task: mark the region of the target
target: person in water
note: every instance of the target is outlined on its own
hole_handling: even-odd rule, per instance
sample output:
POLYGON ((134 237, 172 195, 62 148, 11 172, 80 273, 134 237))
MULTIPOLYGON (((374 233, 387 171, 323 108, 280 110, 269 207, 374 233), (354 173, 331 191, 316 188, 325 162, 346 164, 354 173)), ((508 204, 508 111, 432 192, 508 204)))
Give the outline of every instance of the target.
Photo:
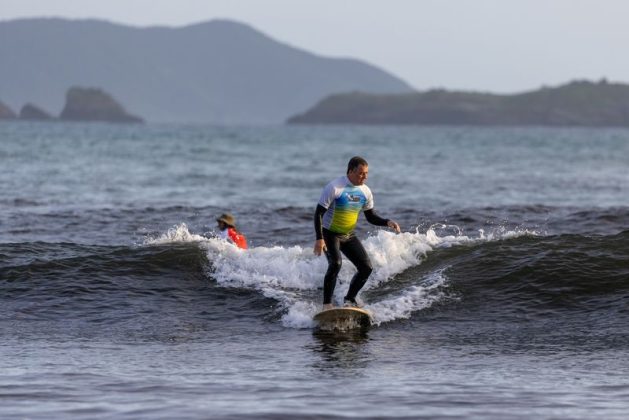
POLYGON ((344 306, 360 306, 355 298, 365 283, 372 271, 370 259, 362 244, 354 232, 360 211, 363 211, 368 222, 377 226, 387 226, 396 232, 400 233, 400 226, 395 221, 380 217, 374 210, 374 203, 371 191, 365 184, 368 174, 368 164, 366 160, 356 155, 348 163, 347 174, 328 183, 323 190, 314 214, 314 222, 316 238, 314 249, 314 254, 319 256, 324 252, 328 261, 328 267, 324 279, 323 310, 333 308, 332 299, 338 274, 341 268, 342 260, 341 253, 345 255, 356 267, 358 271, 352 278, 348 292, 344 299, 344 306))
POLYGON ((242 249, 247 249, 247 244, 246 237, 236 229, 234 216, 228 213, 222 215, 216 219, 219 232, 219 236, 223 239, 234 244, 238 247, 242 249))

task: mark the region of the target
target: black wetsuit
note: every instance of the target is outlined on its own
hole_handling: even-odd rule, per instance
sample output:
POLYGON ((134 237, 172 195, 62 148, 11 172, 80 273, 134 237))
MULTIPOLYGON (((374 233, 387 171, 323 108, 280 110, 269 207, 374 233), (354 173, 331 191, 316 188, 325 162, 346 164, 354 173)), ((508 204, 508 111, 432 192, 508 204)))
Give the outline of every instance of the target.
MULTIPOLYGON (((323 239, 327 249, 325 253, 328 260, 328 268, 324 278, 324 296, 323 303, 328 304, 332 302, 333 293, 335 288, 337 277, 342 265, 342 260, 341 253, 345 255, 356 267, 358 271, 352 278, 348 292, 343 300, 356 303, 355 299, 358 293, 364 285, 372 270, 371 261, 362 244, 353 231, 346 234, 336 233, 322 227, 322 218, 327 209, 319 204, 316 209, 314 217, 314 221, 316 236, 316 240, 323 239)), ((379 217, 372 208, 364 211, 365 217, 369 223, 379 226, 386 226, 389 220, 379 217)))

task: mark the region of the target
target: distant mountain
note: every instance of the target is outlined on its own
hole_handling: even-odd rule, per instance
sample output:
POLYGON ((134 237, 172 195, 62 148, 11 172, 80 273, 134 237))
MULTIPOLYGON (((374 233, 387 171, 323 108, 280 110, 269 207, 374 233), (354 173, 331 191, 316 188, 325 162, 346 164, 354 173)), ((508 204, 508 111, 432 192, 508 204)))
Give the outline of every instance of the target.
POLYGON ((598 83, 579 81, 553 88, 546 88, 521 94, 505 95, 437 90, 420 93, 393 95, 379 95, 360 93, 337 94, 324 99, 307 112, 288 119, 288 124, 400 124, 469 125, 527 125, 560 126, 629 126, 629 85, 602 81, 598 83))
POLYGON ((282 122, 289 116, 301 112, 331 93, 357 90, 376 93, 402 93, 413 91, 405 82, 382 70, 358 60, 321 57, 276 41, 244 24, 219 20, 178 28, 159 27, 139 28, 92 20, 74 21, 59 19, 27 19, 0 22, 0 99, 12 108, 19 109, 27 102, 36 103, 56 114, 62 111, 65 91, 72 86, 91 86, 104 89, 136 113, 151 121, 230 123, 265 123, 282 122))

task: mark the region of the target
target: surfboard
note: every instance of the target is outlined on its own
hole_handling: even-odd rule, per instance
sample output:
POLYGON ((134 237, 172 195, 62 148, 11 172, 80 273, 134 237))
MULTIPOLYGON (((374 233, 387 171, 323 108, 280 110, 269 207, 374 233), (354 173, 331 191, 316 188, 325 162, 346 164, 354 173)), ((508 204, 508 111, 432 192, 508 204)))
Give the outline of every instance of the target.
POLYGON ((341 331, 358 328, 367 328, 371 325, 372 315, 370 312, 364 309, 352 307, 338 307, 336 308, 324 310, 316 314, 312 319, 317 322, 319 328, 325 330, 341 330, 341 331))

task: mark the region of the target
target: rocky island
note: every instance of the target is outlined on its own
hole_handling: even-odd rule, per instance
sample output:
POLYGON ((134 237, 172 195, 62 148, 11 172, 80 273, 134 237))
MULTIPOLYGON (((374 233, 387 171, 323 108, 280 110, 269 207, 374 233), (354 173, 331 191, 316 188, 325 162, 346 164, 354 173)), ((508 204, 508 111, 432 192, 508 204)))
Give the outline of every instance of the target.
POLYGON ((129 114, 112 96, 100 89, 94 88, 71 87, 67 92, 65 106, 60 116, 60 120, 71 121, 95 121, 125 123, 142 123, 143 119, 139 117, 129 114))
POLYGON ((303 114, 292 117, 286 122, 290 124, 313 124, 454 125, 514 125, 565 126, 629 126, 629 85, 609 82, 603 79, 599 82, 576 81, 558 87, 541 89, 521 94, 508 95, 440 90, 435 90, 419 93, 384 95, 360 93, 356 92, 329 96, 303 114))
POLYGON ((127 113, 122 105, 115 100, 112 96, 100 89, 94 88, 71 87, 67 92, 65 106, 59 118, 56 118, 38 106, 28 103, 22 107, 18 117, 11 108, 0 102, 0 120, 15 120, 17 119, 29 121, 53 121, 58 120, 88 122, 137 123, 144 123, 143 119, 137 116, 127 113))
POLYGON ((36 121, 48 121, 53 119, 54 117, 50 114, 39 107, 35 105, 29 103, 24 105, 21 110, 19 115, 19 119, 23 120, 36 121))
POLYGON ((1 101, 0 103, 0 120, 4 120, 15 119, 16 117, 16 113, 3 103, 1 101))

